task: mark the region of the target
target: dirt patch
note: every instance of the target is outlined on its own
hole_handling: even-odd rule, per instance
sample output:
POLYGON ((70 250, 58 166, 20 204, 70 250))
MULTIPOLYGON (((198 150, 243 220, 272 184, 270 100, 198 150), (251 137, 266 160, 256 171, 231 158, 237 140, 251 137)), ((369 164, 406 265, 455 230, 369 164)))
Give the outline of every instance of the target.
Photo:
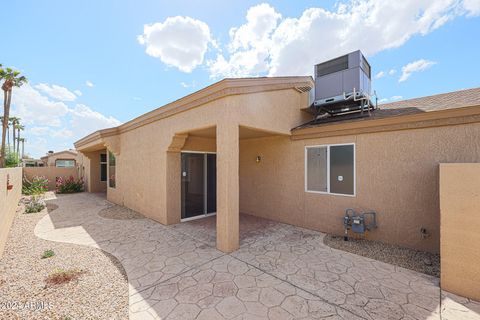
POLYGON ((77 280, 81 275, 85 273, 85 272, 86 271, 73 269, 74 270, 58 270, 48 276, 45 281, 48 285, 59 285, 70 282, 70 281, 77 280))
POLYGON ((143 216, 137 212, 125 207, 117 205, 113 205, 109 207, 104 209, 103 209, 98 213, 101 217, 109 219, 121 220, 138 219, 142 219, 145 217, 143 216))
POLYGON ((324 243, 332 248, 345 251, 398 266, 437 277, 440 277, 440 255, 427 252, 419 251, 412 249, 370 240, 361 240, 349 239, 349 241, 344 241, 343 236, 327 235, 324 238, 324 243))

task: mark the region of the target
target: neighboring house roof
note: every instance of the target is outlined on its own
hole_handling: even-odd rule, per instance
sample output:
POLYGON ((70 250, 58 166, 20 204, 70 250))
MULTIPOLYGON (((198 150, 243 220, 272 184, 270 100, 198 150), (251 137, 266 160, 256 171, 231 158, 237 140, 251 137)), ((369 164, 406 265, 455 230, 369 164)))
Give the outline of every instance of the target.
POLYGON ((41 157, 42 160, 47 159, 50 157, 55 156, 66 153, 70 154, 75 157, 79 154, 78 153, 76 150, 62 150, 64 151, 60 151, 48 154, 48 155, 41 157))
POLYGON ((117 127, 98 130, 74 143, 76 148, 83 145, 100 138, 116 135, 156 121, 200 106, 217 99, 232 95, 245 94, 287 89, 294 89, 303 92, 309 91, 314 87, 314 82, 312 76, 289 76, 287 77, 266 77, 244 78, 226 78, 202 89, 142 115, 117 127))

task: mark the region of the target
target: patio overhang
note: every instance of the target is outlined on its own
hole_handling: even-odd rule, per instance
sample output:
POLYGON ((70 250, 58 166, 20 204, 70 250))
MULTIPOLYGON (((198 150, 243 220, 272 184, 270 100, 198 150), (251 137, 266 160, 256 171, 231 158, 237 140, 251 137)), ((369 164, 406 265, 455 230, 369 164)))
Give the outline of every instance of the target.
POLYGON ((85 153, 101 150, 106 148, 112 152, 116 155, 120 155, 120 143, 118 133, 118 127, 110 128, 97 131, 89 135, 74 143, 75 148, 80 152, 85 153))

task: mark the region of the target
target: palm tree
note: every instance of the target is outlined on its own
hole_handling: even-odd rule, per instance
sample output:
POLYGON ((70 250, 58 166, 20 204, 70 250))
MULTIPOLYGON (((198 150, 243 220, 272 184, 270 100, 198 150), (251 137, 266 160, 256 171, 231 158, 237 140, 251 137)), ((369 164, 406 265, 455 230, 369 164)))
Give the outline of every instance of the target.
POLYGON ((9 117, 9 121, 10 121, 12 126, 13 140, 13 150, 15 153, 16 147, 16 127, 18 123, 19 119, 16 117, 9 117))
POLYGON ((25 76, 20 76, 20 71, 15 71, 10 68, 3 68, 0 64, 0 80, 3 80, 4 82, 1 87, 4 92, 4 115, 2 129, 1 154, 0 168, 5 167, 5 137, 7 129, 8 124, 11 101, 12 91, 13 87, 20 87, 28 81, 25 76))
POLYGON ((21 159, 24 159, 24 144, 26 141, 26 139, 24 138, 19 138, 19 142, 23 143, 22 144, 22 148, 21 159))
MULTIPOLYGON (((7 124, 7 144, 9 148, 10 146, 10 129, 9 131, 10 125, 9 127, 10 123, 9 121, 7 124)), ((1 116, 0 117, 0 123, 3 124, 3 118, 5 117, 1 116)), ((1 68, 1 64, 0 66, 1 68)))
POLYGON ((16 150, 17 154, 17 157, 19 157, 19 148, 21 136, 20 138, 20 132, 24 130, 26 128, 22 125, 21 125, 19 121, 21 119, 17 119, 17 123, 15 127, 17 130, 17 146, 16 150))

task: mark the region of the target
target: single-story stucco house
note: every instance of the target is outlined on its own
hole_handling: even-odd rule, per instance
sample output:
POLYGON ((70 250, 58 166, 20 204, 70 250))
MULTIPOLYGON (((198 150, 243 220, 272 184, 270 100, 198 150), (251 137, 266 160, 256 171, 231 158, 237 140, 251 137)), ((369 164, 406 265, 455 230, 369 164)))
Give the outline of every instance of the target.
POLYGON ((480 88, 471 89, 380 105, 370 116, 361 118, 339 117, 331 121, 312 122, 310 91, 316 85, 310 76, 225 79, 116 127, 97 131, 76 142, 75 147, 84 157, 86 189, 91 192, 106 191, 107 200, 132 209, 163 224, 177 224, 184 220, 216 213, 217 248, 225 252, 235 251, 239 245, 239 214, 244 213, 329 233, 343 234, 343 216, 347 208, 376 212, 378 227, 367 234, 368 238, 426 251, 439 252, 439 163, 458 162, 480 162, 480 88))

